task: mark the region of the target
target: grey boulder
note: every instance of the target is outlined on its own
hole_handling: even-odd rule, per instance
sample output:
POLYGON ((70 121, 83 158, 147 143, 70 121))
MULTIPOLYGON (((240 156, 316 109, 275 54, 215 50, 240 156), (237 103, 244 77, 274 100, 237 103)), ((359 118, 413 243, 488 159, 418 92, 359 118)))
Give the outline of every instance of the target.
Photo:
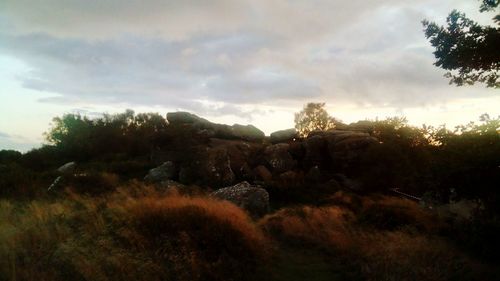
POLYGON ((252 185, 245 181, 232 186, 228 187, 217 190, 210 195, 220 199, 229 201, 247 211, 252 217, 257 218, 263 216, 269 212, 269 195, 267 191, 259 186, 252 185))
POLYGON ((169 161, 165 162, 161 165, 155 168, 151 169, 145 177, 144 180, 151 183, 156 183, 175 178, 177 175, 177 170, 173 162, 169 161))
POLYGON ((282 130, 271 133, 270 138, 271 143, 276 144, 276 143, 292 141, 294 139, 298 137, 297 132, 295 128, 289 128, 291 129, 282 130))

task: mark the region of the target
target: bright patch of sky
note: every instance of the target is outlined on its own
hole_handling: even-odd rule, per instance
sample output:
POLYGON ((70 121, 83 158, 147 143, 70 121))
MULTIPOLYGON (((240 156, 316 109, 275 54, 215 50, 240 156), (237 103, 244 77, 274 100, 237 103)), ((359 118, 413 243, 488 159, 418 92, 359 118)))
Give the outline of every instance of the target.
POLYGON ((449 127, 477 120, 483 112, 495 116, 500 115, 500 96, 498 90, 488 89, 481 85, 470 87, 449 86, 442 70, 433 66, 433 50, 423 35, 421 20, 428 19, 443 24, 448 13, 455 8, 483 24, 491 24, 492 13, 479 13, 479 2, 467 0, 424 0, 420 1, 378 0, 333 1, 329 0, 303 1, 296 0, 240 1, 218 0, 196 1, 117 1, 73 1, 51 0, 43 1, 5 0, 0 11, 0 149, 16 149, 24 151, 41 145, 52 118, 70 112, 95 115, 101 112, 115 113, 130 108, 137 112, 157 112, 164 114, 170 111, 183 110, 192 112, 215 122, 253 124, 268 134, 275 130, 293 127, 293 116, 306 102, 326 102, 330 114, 346 122, 403 115, 414 125, 447 123, 449 127))

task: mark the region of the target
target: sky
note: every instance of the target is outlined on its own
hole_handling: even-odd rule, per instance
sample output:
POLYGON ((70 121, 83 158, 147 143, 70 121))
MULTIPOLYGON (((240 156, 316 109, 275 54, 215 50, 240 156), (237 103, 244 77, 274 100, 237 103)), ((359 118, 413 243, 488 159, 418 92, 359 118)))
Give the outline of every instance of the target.
POLYGON ((421 21, 427 19, 443 25, 450 10, 457 9, 482 24, 490 24, 493 14, 479 13, 479 2, 471 0, 354 0, 350 1, 328 0, 185 0, 181 1, 163 0, 48 0, 40 1, 18 0, 2 0, 0 4, 0 148, 26 151, 44 143, 43 133, 49 129, 52 118, 68 113, 79 113, 94 117, 103 112, 116 113, 129 108, 137 112, 157 112, 164 115, 172 111, 189 111, 215 122, 230 124, 253 124, 268 134, 276 130, 293 127, 293 115, 308 102, 325 102, 329 114, 345 122, 405 115, 412 125, 438 125, 446 123, 449 127, 475 120, 484 112, 494 116, 500 115, 500 95, 498 91, 481 85, 462 87, 450 86, 442 70, 434 66, 433 50, 424 36, 421 21))

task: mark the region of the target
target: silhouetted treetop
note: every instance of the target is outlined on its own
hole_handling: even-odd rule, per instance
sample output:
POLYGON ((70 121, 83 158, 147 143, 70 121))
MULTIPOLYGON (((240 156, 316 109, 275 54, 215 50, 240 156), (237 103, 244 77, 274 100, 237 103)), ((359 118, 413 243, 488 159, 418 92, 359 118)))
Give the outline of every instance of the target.
POLYGON ((322 131, 335 128, 336 120, 328 114, 328 112, 324 108, 326 103, 309 103, 304 106, 302 111, 295 114, 295 127, 300 136, 305 137, 310 133, 316 130, 322 131))
MULTIPOLYGON (((467 85, 471 85, 477 82, 485 83, 487 87, 499 88, 500 52, 499 53, 500 39, 500 28, 492 26, 483 26, 470 19, 463 13, 453 10, 447 18, 447 26, 443 27, 427 20, 423 21, 425 36, 429 39, 431 44, 435 49, 434 54, 436 58, 435 65, 448 71, 444 76, 450 79, 450 84, 455 84, 458 86, 467 85)), ((493 11, 499 6, 499 0, 483 0, 480 8, 480 12, 493 11)), ((496 15, 494 20, 497 24, 500 23, 500 15, 496 15)))

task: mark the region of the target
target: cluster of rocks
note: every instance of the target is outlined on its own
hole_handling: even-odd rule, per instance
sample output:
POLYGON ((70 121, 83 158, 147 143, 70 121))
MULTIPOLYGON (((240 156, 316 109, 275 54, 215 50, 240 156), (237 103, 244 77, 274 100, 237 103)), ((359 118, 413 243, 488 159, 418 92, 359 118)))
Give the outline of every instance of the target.
MULTIPOLYGON (((253 197, 247 193, 249 182, 262 185, 267 188, 300 186, 306 184, 320 184, 362 190, 364 185, 361 179, 350 178, 349 171, 357 168, 367 150, 379 143, 377 139, 364 132, 343 130, 331 130, 311 133, 307 138, 300 138, 294 128, 275 132, 266 138, 263 132, 251 125, 227 125, 212 123, 207 120, 186 112, 167 113, 167 119, 174 132, 161 148, 151 157, 158 163, 158 167, 151 170, 145 178, 147 182, 156 183, 171 180, 186 184, 192 184, 213 189, 226 188, 240 182, 237 186, 245 195, 238 195, 239 198, 253 197)), ((246 205, 231 195, 230 199, 240 205, 246 205)), ((219 194, 228 194, 228 189, 223 189, 219 194)))
MULTIPOLYGON (((364 132, 341 130, 331 130, 311 133, 307 138, 300 138, 294 128, 272 133, 269 138, 257 128, 251 125, 226 125, 213 123, 188 112, 167 113, 170 134, 166 137, 163 145, 154 152, 151 158, 158 166, 150 170, 144 178, 146 182, 170 187, 175 182, 179 186, 195 185, 215 190, 214 196, 226 199, 249 210, 252 214, 260 215, 268 209, 269 196, 265 189, 288 188, 319 185, 337 188, 341 186, 353 189, 363 189, 364 183, 360 180, 349 176, 349 169, 359 169, 358 164, 367 150, 378 143, 377 139, 364 132)), ((65 176, 73 174, 77 165, 71 161, 58 169, 60 175, 49 189, 54 189, 65 176)))
POLYGON ((250 125, 245 126, 236 124, 232 126, 212 123, 191 113, 183 112, 167 113, 167 119, 170 125, 177 131, 170 137, 179 139, 168 143, 157 152, 154 158, 160 166, 150 171, 145 180, 152 182, 158 182, 166 179, 179 181, 184 184, 194 184, 216 188, 225 187, 243 180, 251 182, 260 181, 268 184, 274 181, 288 181, 297 182, 301 178, 314 182, 327 181, 333 179, 335 175, 355 167, 367 149, 372 146, 378 144, 378 140, 367 133, 354 131, 334 130, 314 132, 304 139, 299 138, 295 129, 288 129, 272 133, 270 137, 265 137, 263 132, 250 125))

